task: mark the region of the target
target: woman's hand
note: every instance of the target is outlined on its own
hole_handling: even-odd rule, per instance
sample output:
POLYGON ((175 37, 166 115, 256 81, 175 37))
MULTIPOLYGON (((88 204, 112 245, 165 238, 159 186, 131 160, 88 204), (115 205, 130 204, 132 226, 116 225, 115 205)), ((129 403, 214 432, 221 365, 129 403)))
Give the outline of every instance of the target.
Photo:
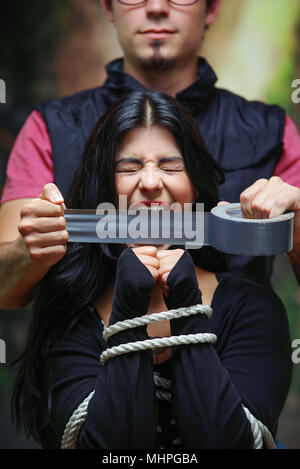
POLYGON ((133 248, 132 250, 138 258, 150 272, 155 282, 158 280, 159 274, 159 269, 158 271, 160 264, 159 260, 157 257, 157 248, 153 246, 141 246, 139 247, 133 248))
MULTIPOLYGON (((159 280, 164 293, 164 300, 168 310, 192 306, 198 304, 202 304, 202 294, 199 288, 193 260, 188 250, 177 249, 177 250, 160 251, 157 255, 160 260, 160 267, 159 271, 160 275, 159 280)), ((185 330, 186 324, 191 322, 191 318, 182 317, 170 320, 171 335, 180 335, 185 330)))
POLYGON ((20 221, 18 227, 20 235, 20 241, 28 251, 30 258, 37 263, 50 267, 57 263, 66 253, 68 238, 68 233, 66 229, 66 221, 64 217, 64 200, 59 190, 55 184, 49 183, 44 186, 39 197, 34 199, 29 203, 23 206, 20 213, 20 221))
POLYGON ((158 251, 156 255, 159 260, 160 265, 159 266, 159 275, 158 282, 165 296, 168 296, 169 290, 169 286, 167 285, 167 281, 169 274, 180 258, 184 254, 184 250, 180 249, 173 250, 164 250, 158 251))
POLYGON ((114 324, 115 322, 144 315, 147 313, 150 301, 150 295, 153 289, 158 276, 159 261, 156 257, 156 248, 151 246, 143 246, 136 248, 128 248, 124 249, 118 261, 116 275, 115 290, 112 307, 112 314, 110 320, 110 324, 114 324))
POLYGON ((160 273, 159 281, 164 293, 164 299, 168 309, 191 306, 202 303, 202 295, 199 289, 198 283, 192 258, 187 250, 177 249, 177 250, 158 251, 157 256, 160 260, 159 275, 160 273))

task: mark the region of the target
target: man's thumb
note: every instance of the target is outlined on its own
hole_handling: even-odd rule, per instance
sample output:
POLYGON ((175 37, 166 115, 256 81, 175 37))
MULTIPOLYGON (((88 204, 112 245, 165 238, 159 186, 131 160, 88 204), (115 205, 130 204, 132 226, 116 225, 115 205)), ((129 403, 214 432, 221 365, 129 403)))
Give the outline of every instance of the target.
POLYGON ((57 186, 53 183, 49 183, 44 186, 40 195, 39 194, 39 198, 43 199, 56 204, 63 204, 64 200, 64 199, 57 186))
POLYGON ((225 201, 221 201, 219 202, 218 202, 217 206, 221 206, 229 204, 229 202, 225 201))

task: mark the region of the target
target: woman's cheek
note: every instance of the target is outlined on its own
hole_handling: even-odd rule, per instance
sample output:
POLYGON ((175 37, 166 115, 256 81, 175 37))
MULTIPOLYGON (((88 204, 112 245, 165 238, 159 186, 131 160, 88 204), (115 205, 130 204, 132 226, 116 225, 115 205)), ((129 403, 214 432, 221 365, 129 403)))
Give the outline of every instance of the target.
POLYGON ((191 183, 189 179, 186 175, 179 175, 171 181, 170 180, 165 184, 174 201, 179 202, 184 209, 183 203, 193 203, 193 189, 191 183))
POLYGON ((116 189, 118 194, 122 194, 125 195, 128 193, 129 187, 128 181, 123 176, 123 178, 120 176, 116 176, 115 181, 116 189))

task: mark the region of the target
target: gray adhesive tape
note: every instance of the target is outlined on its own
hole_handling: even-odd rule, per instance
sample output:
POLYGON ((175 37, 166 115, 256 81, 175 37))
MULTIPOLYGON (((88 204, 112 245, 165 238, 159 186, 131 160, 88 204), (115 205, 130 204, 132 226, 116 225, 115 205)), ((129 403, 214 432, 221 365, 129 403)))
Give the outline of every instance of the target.
POLYGON ((141 231, 139 238, 134 236, 133 231, 136 235, 136 223, 137 215, 120 215, 120 213, 98 215, 94 210, 65 210, 65 215, 69 237, 69 242, 108 243, 126 244, 130 243, 139 244, 162 244, 185 245, 189 248, 194 248, 209 245, 220 251, 236 255, 255 256, 268 256, 290 251, 293 245, 293 225, 294 213, 287 213, 271 219, 244 219, 240 204, 229 204, 213 208, 210 213, 206 212, 199 219, 199 212, 189 212, 191 216, 183 221, 183 230, 179 233, 177 221, 178 212, 168 212, 164 214, 161 210, 155 214, 147 211, 140 212, 139 219, 142 223, 148 220, 149 232, 141 231), (165 222, 163 217, 169 215, 170 231, 167 237, 163 228, 165 222), (194 231, 198 235, 193 239, 191 235, 194 231), (111 229, 104 229, 109 225, 111 229), (133 224, 135 230, 131 229, 133 224))
POLYGON ((293 227, 294 213, 288 213, 269 219, 249 219, 244 217, 239 203, 226 205, 216 207, 212 209, 211 214, 209 234, 210 244, 218 250, 232 254, 240 255, 259 256, 267 256, 290 251, 293 246, 293 227))

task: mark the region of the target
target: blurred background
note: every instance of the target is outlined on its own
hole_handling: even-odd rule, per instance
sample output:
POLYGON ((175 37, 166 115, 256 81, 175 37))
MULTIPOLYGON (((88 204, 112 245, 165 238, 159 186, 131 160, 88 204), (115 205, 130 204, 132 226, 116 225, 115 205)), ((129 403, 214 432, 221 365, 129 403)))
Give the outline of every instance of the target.
MULTIPOLYGON (((80 90, 101 85, 106 76, 105 63, 122 55, 112 23, 107 22, 98 0, 31 0, 27 2, 20 0, 11 0, 1 5, 0 29, 0 78, 6 82, 6 104, 0 104, 0 194, 4 183, 6 163, 17 134, 28 115, 37 103, 43 100, 69 95, 80 90)), ((200 54, 204 56, 214 68, 219 79, 216 86, 228 89, 249 99, 261 100, 268 103, 281 105, 292 118, 300 131, 300 105, 293 104, 291 99, 293 79, 300 78, 300 0, 225 0, 217 21, 208 31, 200 54)), ((292 339, 300 338, 300 291, 291 268, 283 254, 277 257, 273 277, 273 286, 287 308, 292 339)), ((14 375, 0 364, 0 448, 40 448, 36 443, 17 432, 11 421, 10 408, 10 394, 14 375)), ((290 393, 280 420, 279 439, 288 448, 300 448, 300 363, 294 366, 294 374, 290 393)), ((6 341, 6 359, 9 363, 18 356, 26 339, 26 328, 29 322, 30 309, 0 311, 0 337, 6 341)))

